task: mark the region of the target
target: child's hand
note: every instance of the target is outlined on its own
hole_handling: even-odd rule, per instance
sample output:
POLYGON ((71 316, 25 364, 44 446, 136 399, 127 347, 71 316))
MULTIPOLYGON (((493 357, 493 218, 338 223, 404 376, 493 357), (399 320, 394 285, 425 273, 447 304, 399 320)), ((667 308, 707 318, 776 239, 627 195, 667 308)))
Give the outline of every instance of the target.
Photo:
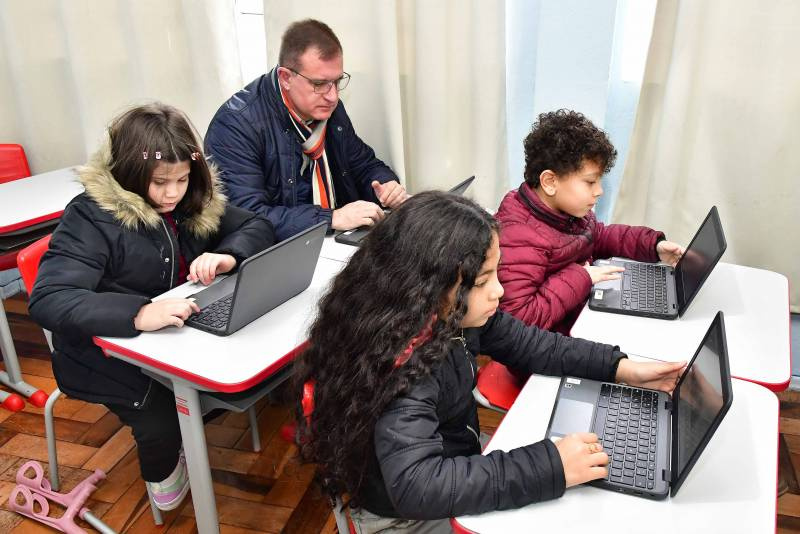
POLYGON ((596 434, 592 433, 577 433, 568 435, 555 443, 561 459, 565 475, 566 488, 605 477, 607 473, 608 455, 604 452, 596 434))
POLYGON ((591 278, 593 284, 604 281, 611 280, 616 280, 621 277, 617 274, 624 271, 624 267, 611 265, 605 266, 594 266, 586 262, 583 267, 588 273, 591 278))
POLYGON ((218 254, 206 252, 195 259, 190 265, 189 270, 188 280, 192 282, 200 281, 205 285, 209 285, 217 274, 229 272, 236 266, 236 261, 233 256, 226 254, 218 254))
POLYGON ((663 391, 668 393, 672 392, 688 362, 636 362, 625 358, 620 361, 615 378, 616 382, 622 382, 634 386, 663 391))
POLYGON ((370 182, 373 189, 380 202, 384 207, 393 209, 399 207, 409 196, 404 187, 396 181, 392 181, 382 184, 376 180, 370 182))
POLYGON ((668 264, 674 267, 683 255, 684 249, 678 244, 666 240, 658 243, 656 248, 660 261, 668 264))
POLYGON ((151 331, 158 330, 166 326, 173 326, 182 327, 185 321, 192 313, 199 312, 200 309, 193 299, 170 298, 161 300, 142 306, 134 319, 134 327, 140 331, 151 331))

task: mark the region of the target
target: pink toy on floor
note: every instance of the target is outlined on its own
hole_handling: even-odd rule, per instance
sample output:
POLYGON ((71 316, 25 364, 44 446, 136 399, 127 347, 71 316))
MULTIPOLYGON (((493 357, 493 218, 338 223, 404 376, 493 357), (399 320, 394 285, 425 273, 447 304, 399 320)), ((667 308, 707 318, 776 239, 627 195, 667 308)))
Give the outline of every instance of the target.
POLYGON ((112 529, 93 515, 84 505, 89 496, 96 488, 96 483, 105 478, 105 473, 98 469, 67 494, 58 493, 52 490, 50 483, 44 476, 43 467, 37 461, 29 461, 20 467, 16 476, 17 486, 12 490, 8 503, 9 509, 63 532, 70 534, 85 534, 84 530, 75 523, 75 515, 86 521, 100 532, 105 534, 114 533, 112 529), (66 508, 62 516, 57 518, 49 516, 49 504, 48 499, 66 508), (35 476, 31 478, 27 474, 29 470, 33 470, 35 476), (19 495, 24 498, 24 503, 20 504, 18 500, 19 495))

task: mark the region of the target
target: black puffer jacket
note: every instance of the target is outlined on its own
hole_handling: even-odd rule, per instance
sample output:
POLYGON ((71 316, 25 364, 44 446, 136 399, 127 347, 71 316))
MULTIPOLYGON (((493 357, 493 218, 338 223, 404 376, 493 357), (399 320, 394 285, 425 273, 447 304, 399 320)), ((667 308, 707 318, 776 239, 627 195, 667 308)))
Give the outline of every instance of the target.
POLYGON ((187 265, 205 251, 232 254, 238 262, 274 244, 275 240, 272 223, 245 210, 229 206, 217 183, 216 176, 212 198, 203 211, 190 217, 184 217, 177 211, 173 213, 178 229, 178 237, 159 214, 138 195, 123 189, 109 171, 110 149, 105 145, 79 173, 79 179, 87 190, 69 203, 52 237, 49 250, 43 257, 29 303, 30 316, 45 328, 53 331, 53 369, 59 387, 70 396, 92 402, 121 404, 135 408, 145 408, 151 380, 136 367, 117 359, 107 358, 92 341, 92 336, 132 337, 140 333, 133 327, 133 320, 140 308, 156 296, 183 282, 178 279, 178 245, 187 265))
POLYGON ((495 451, 483 457, 480 452, 477 406, 471 392, 475 385, 476 353, 485 354, 512 368, 528 374, 570 375, 601 380, 613 380, 612 370, 616 361, 624 355, 611 346, 567 337, 525 325, 508 314, 498 312, 481 328, 465 329, 463 339, 454 339, 450 352, 430 376, 415 384, 408 393, 392 401, 379 419, 374 435, 375 455, 368 470, 366 489, 362 492, 364 509, 381 516, 414 519, 435 519, 514 508, 559 497, 565 490, 565 479, 560 457, 554 444, 546 440, 507 452, 495 451))

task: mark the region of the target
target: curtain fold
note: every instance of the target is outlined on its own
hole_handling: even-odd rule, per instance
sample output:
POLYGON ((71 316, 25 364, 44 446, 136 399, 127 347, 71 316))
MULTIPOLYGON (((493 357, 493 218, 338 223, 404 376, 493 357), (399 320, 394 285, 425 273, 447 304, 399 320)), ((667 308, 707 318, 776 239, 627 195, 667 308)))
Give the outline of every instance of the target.
POLYGON ((234 17, 234 0, 129 1, 123 0, 38 0, 34 2, 16 1, 0 2, 0 100, 3 112, 0 116, 0 142, 15 142, 24 145, 33 173, 83 163, 95 148, 108 121, 127 106, 151 100, 159 100, 185 110, 202 135, 218 106, 242 86, 234 17))
POLYGON ((800 35, 800 3, 789 0, 777 0, 772 2, 709 0, 701 2, 663 0, 659 1, 630 150, 614 212, 613 222, 645 225, 664 230, 670 239, 686 245, 712 204, 718 206, 729 247, 722 261, 772 270, 788 276, 790 283, 791 310, 800 312, 800 232, 796 216, 800 200, 800 131, 795 124, 800 112, 800 72, 796 65, 800 52, 796 36, 800 35))

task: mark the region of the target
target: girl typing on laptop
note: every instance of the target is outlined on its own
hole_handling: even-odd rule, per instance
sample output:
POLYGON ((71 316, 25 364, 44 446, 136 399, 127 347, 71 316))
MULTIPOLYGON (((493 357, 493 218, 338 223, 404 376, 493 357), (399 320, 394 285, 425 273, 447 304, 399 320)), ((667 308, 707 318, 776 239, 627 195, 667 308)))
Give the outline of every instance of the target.
POLYGON ((272 224, 244 210, 229 206, 218 184, 216 171, 206 163, 200 139, 182 111, 159 103, 131 108, 112 121, 105 142, 77 176, 86 192, 71 200, 52 236, 49 251, 44 255, 30 300, 30 314, 39 324, 53 332, 53 369, 59 388, 71 397, 103 404, 134 430, 142 476, 152 491, 157 507, 167 510, 178 506, 188 488, 174 397, 169 390, 140 372, 138 368, 117 359, 106 358, 92 342, 92 336, 131 336, 169 326, 180 326, 198 307, 189 299, 167 299, 151 302, 152 298, 188 280, 210 283, 216 274, 231 271, 240 261, 274 244, 272 224))
POLYGON ((427 192, 410 198, 372 230, 320 303, 319 315, 310 330, 309 347, 301 357, 296 374, 300 384, 314 388, 313 406, 300 421, 298 440, 305 458, 318 464, 324 488, 333 496, 348 496, 356 532, 451 532, 447 517, 518 507, 559 497, 567 487, 606 476, 607 457, 594 434, 573 434, 556 443, 544 440, 506 453, 497 451, 482 457, 476 404, 471 392, 475 385, 476 354, 486 354, 522 373, 570 374, 588 378, 620 381, 671 392, 685 363, 634 363, 612 346, 566 337, 528 326, 497 309, 503 290, 496 275, 500 255, 497 223, 483 209, 468 199, 445 193, 427 192))

